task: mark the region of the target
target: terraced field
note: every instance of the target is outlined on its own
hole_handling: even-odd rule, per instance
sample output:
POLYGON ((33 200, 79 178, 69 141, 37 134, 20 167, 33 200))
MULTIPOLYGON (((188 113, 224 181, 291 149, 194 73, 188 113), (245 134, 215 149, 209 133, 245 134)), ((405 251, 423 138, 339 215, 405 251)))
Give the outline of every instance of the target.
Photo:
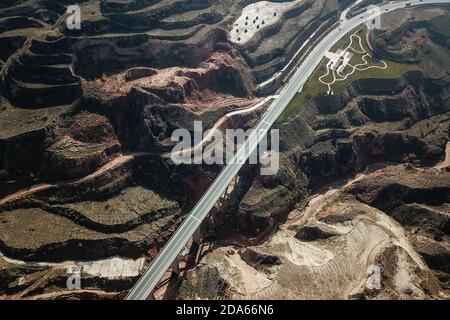
MULTIPOLYGON (((0 3, 0 259, 0 295, 22 298, 118 298, 131 287, 137 275, 155 256, 219 172, 220 166, 187 165, 175 166, 167 156, 173 148, 172 131, 185 127, 193 133, 193 122, 201 119, 206 130, 223 118, 219 129, 251 127, 264 110, 264 106, 231 118, 224 117, 228 113, 249 108, 260 102, 260 96, 277 90, 285 75, 271 78, 304 52, 298 50, 308 39, 312 41, 339 19, 339 13, 351 2, 346 0, 318 0, 274 1, 277 10, 253 16, 252 4, 264 11, 273 8, 254 0, 63 0, 5 0, 0 3), (96 266, 103 272, 83 271, 83 290, 76 292, 68 290, 65 282, 73 265, 96 266), (81 10, 81 30, 68 30, 66 8, 77 3, 81 10), (255 24, 244 42, 229 33, 241 24, 255 24)), ((287 218, 293 207, 308 200, 309 192, 325 183, 362 170, 372 161, 413 162, 418 165, 430 163, 440 158, 448 138, 448 83, 444 82, 448 52, 445 48, 447 11, 440 9, 440 14, 427 25, 394 26, 380 34, 372 34, 369 42, 388 60, 399 56, 418 65, 424 72, 394 72, 391 79, 358 79, 341 86, 338 96, 311 96, 299 102, 282 124, 281 169, 277 177, 255 178, 252 166, 244 168, 229 194, 208 219, 198 236, 203 239, 210 235, 254 244, 246 254, 213 253, 205 257, 206 270, 192 269, 193 278, 182 284, 185 292, 195 291, 195 276, 210 277, 208 272, 218 259, 242 268, 256 277, 230 283, 244 291, 232 297, 325 297, 312 290, 321 286, 334 298, 359 296, 359 282, 367 270, 367 263, 395 256, 401 260, 401 267, 424 267, 406 257, 412 250, 390 252, 390 246, 395 244, 381 210, 389 210, 375 204, 365 215, 362 200, 348 199, 350 192, 332 203, 336 216, 320 222, 340 240, 319 242, 317 249, 300 242, 301 235, 288 228, 266 244, 262 244, 287 218), (352 229, 334 220, 348 213, 338 203, 346 203, 354 209, 351 217, 352 229), (261 271, 250 261, 261 254, 277 265, 261 271), (425 44, 416 52, 405 52, 399 37, 407 44, 425 44), (425 52, 432 55, 440 63, 430 63, 425 52), (379 36, 383 36, 387 46, 379 46, 379 36), (319 281, 329 273, 329 283, 319 281), (301 287, 304 282, 313 283, 311 288, 301 287)), ((445 211, 446 201, 439 199, 438 203, 405 206, 406 210, 445 211)), ((426 284, 413 293, 418 297, 436 297, 439 290, 426 284)), ((417 178, 415 182, 433 189, 439 182, 431 173, 417 178)), ((414 243, 422 255, 431 245, 436 251, 430 262, 438 256, 436 245, 420 239, 414 243)), ((446 264, 438 261, 432 271, 445 271, 446 264)), ((420 281, 430 272, 425 268, 412 282, 420 281)), ((394 239, 406 241, 396 228, 394 239)), ((187 263, 193 259, 189 254, 182 256, 187 263)), ((447 178, 440 187, 448 189, 447 178)), ((200 247, 194 240, 191 250, 200 247)))

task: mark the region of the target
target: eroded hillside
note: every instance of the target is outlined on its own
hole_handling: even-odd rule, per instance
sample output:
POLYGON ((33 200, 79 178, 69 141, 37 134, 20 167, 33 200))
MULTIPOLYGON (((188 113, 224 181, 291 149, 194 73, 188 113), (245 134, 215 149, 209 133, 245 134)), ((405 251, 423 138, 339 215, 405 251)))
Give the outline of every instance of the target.
MULTIPOLYGON (((260 85, 286 66, 307 39, 314 39, 339 19, 340 12, 350 1, 327 0, 275 1, 277 11, 271 12, 273 22, 263 23, 263 15, 249 19, 253 32, 243 44, 233 33, 240 18, 245 24, 248 7, 258 1, 204 0, 72 1, 12 0, 0 3, 1 82, 0 125, 0 294, 14 298, 120 298, 126 293, 220 171, 220 166, 192 165, 175 166, 167 155, 175 143, 169 139, 173 131, 183 127, 193 132, 194 120, 201 120, 206 129, 220 121, 220 128, 251 128, 264 111, 264 107, 229 120, 224 114, 254 106, 263 101, 260 85), (67 30, 65 8, 76 3, 81 7, 82 29, 67 30), (74 266, 82 270, 82 290, 68 290, 66 281, 74 266)), ((450 21, 448 9, 402 10, 401 20, 386 16, 385 29, 369 35, 369 43, 377 57, 414 65, 415 69, 390 80, 382 77, 355 80, 339 94, 311 97, 275 127, 281 130, 281 170, 276 176, 260 177, 256 166, 245 166, 222 201, 202 227, 200 249, 194 244, 182 254, 183 273, 158 293, 166 298, 443 298, 448 288, 448 160, 444 161, 449 129, 450 104, 448 35, 440 27, 450 21), (342 179, 352 180, 345 186, 321 195, 322 188, 342 179), (365 175, 354 177, 369 168, 365 175)))
MULTIPOLYGON (((2 229, 0 233, 2 294, 23 298, 66 297, 67 265, 79 265, 86 280, 82 292, 73 292, 78 296, 111 298, 129 288, 138 275, 164 244, 221 169, 216 166, 175 166, 167 155, 174 145, 170 138, 173 131, 180 127, 193 131, 194 120, 202 120, 204 127, 211 127, 228 112, 253 106, 261 101, 255 90, 260 80, 269 76, 274 65, 289 59, 301 43, 294 40, 297 35, 308 37, 319 23, 337 18, 337 12, 346 2, 325 1, 313 6, 314 1, 297 1, 288 11, 280 11, 277 24, 256 32, 250 48, 231 42, 229 33, 244 8, 257 1, 165 1, 96 1, 11 0, 0 4, 1 81, 0 120, 0 206, 2 229), (66 24, 68 6, 74 4, 81 8, 81 30, 69 30, 66 24), (108 270, 124 270, 120 272, 93 272, 88 266, 108 270), (303 25, 286 28, 283 24, 301 21, 303 25), (274 41, 280 42, 272 50, 264 44, 274 41), (259 68, 269 70, 261 76, 259 68)), ((245 125, 262 111, 257 110, 237 119, 229 119, 222 124, 223 128, 245 125)))
POLYGON ((381 59, 397 57, 400 64, 409 59, 409 51, 416 54, 412 69, 396 78, 384 78, 381 72, 377 77, 356 79, 337 95, 324 95, 312 98, 279 123, 281 138, 281 170, 276 177, 263 177, 247 172, 240 176, 240 184, 228 206, 216 217, 232 216, 212 233, 234 241, 209 243, 203 250, 198 265, 185 273, 180 283, 170 288, 177 297, 252 299, 435 299, 448 298, 449 210, 448 144, 449 126, 449 70, 443 59, 450 57, 446 41, 442 41, 442 32, 436 35, 435 20, 448 25, 450 18, 448 9, 423 9, 397 11, 385 16, 385 29, 368 35, 372 47, 383 42, 381 59), (424 54, 420 48, 428 48, 424 54), (420 42, 409 41, 419 38, 420 42))

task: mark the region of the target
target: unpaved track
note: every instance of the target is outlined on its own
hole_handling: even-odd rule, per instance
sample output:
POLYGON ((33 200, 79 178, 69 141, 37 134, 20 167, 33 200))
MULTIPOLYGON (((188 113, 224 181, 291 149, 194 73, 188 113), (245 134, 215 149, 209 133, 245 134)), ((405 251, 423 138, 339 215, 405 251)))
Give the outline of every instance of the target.
MULTIPOLYGON (((95 178, 108 171, 118 166, 133 160, 138 157, 149 155, 152 153, 144 152, 139 152, 117 157, 110 161, 94 172, 82 178, 75 180, 66 180, 49 183, 41 183, 19 191, 0 199, 0 205, 27 197, 41 191, 54 187, 71 184, 76 185, 95 178)), ((210 132, 199 144, 188 150, 175 153, 167 153, 163 155, 165 157, 180 156, 184 153, 191 153, 199 149, 211 140, 216 130, 225 122, 235 116, 246 114, 253 112, 264 106, 268 102, 277 96, 268 96, 260 101, 252 107, 234 111, 227 114, 220 118, 214 125, 210 132)))
POLYGON ((215 132, 228 120, 237 115, 241 115, 246 114, 253 112, 262 107, 271 100, 276 98, 278 96, 268 96, 260 101, 255 105, 251 107, 234 111, 227 114, 220 118, 209 131, 208 135, 194 147, 190 149, 185 150, 178 152, 170 152, 163 155, 165 157, 182 157, 183 155, 190 154, 198 150, 209 142, 210 142, 213 137, 215 132))
POLYGON ((443 169, 449 167, 450 165, 450 142, 448 142, 446 146, 446 155, 444 160, 435 167, 435 168, 439 169, 443 169))
POLYGON ((112 169, 116 167, 131 161, 136 158, 141 156, 150 155, 150 153, 140 152, 127 155, 122 155, 113 159, 109 162, 104 165, 94 172, 86 176, 76 180, 67 180, 59 181, 51 183, 45 183, 34 185, 29 188, 18 191, 12 194, 7 196, 0 200, 0 205, 10 202, 25 198, 36 193, 40 191, 46 190, 50 188, 55 187, 67 185, 76 185, 98 177, 107 171, 112 169))

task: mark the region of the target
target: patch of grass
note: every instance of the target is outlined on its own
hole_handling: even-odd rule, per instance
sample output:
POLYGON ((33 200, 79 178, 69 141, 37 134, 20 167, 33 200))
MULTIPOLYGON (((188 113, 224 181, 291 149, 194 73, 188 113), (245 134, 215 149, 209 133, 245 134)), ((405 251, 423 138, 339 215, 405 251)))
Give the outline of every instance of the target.
POLYGON ((66 204, 65 207, 75 210, 89 219, 105 225, 124 224, 131 220, 136 219, 150 212, 166 208, 173 212, 177 211, 177 202, 166 198, 149 189, 138 185, 125 188, 120 193, 107 198, 102 201, 88 201, 66 204))
POLYGON ((298 225, 291 225, 286 228, 290 231, 298 232, 301 227, 298 225))
POLYGON ((189 280, 184 280, 179 289, 180 296, 186 299, 187 298, 192 298, 196 296, 199 292, 199 288, 198 285, 189 280))
POLYGON ((448 39, 450 38, 450 17, 447 15, 438 15, 440 16, 436 16, 431 19, 431 23, 432 25, 431 30, 442 35, 443 36, 448 39))
MULTIPOLYGON (((282 123, 284 122, 293 115, 297 113, 299 109, 313 97, 324 95, 326 95, 328 90, 327 86, 323 84, 319 81, 319 77, 326 73, 326 66, 327 60, 323 59, 319 66, 316 69, 309 80, 305 85, 302 92, 297 94, 291 101, 276 122, 277 123, 282 123)), ((386 60, 385 61, 389 67, 385 70, 377 69, 371 69, 364 71, 357 71, 346 80, 337 82, 332 87, 335 95, 343 92, 348 85, 357 80, 365 78, 395 78, 400 76, 407 71, 417 70, 418 66, 412 65, 402 64, 386 60)), ((347 47, 350 42, 350 35, 356 31, 350 31, 352 32, 342 39, 331 49, 335 53, 339 48, 343 49, 347 47)), ((362 45, 367 52, 371 52, 366 41, 365 34, 366 29, 362 28, 356 32, 362 37, 362 45)), ((354 54, 351 64, 358 59, 358 61, 362 61, 361 55, 357 54, 354 54)), ((375 59, 374 63, 379 63, 379 61, 375 59)))

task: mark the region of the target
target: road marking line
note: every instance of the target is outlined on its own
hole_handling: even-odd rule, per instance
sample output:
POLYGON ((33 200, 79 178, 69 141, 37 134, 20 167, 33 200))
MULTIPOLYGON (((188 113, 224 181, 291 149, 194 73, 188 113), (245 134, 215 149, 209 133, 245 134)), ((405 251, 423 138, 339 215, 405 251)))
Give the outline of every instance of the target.
POLYGON ((197 221, 198 222, 203 222, 201 220, 191 215, 188 217, 191 218, 197 221))

